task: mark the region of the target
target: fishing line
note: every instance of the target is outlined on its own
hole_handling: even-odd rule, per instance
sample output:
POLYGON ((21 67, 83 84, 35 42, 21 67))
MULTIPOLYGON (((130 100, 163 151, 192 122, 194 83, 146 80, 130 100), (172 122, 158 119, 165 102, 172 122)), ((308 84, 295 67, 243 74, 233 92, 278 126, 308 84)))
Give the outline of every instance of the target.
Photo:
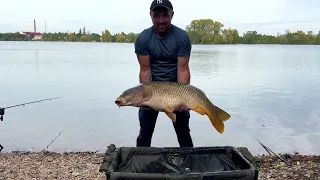
POLYGON ((24 106, 28 104, 31 104, 39 102, 39 103, 43 101, 46 101, 54 99, 62 98, 62 96, 58 97, 57 97, 45 99, 34 101, 29 102, 15 105, 10 106, 2 108, 0 108, 0 120, 3 121, 3 116, 5 113, 5 109, 13 108, 16 107, 20 106, 24 106))
MULTIPOLYGON (((24 106, 28 104, 39 103, 43 101, 46 101, 56 99, 62 98, 62 96, 58 97, 57 97, 45 99, 34 101, 24 103, 10 106, 2 108, 0 108, 0 120, 3 121, 3 117, 5 113, 5 109, 8 109, 21 106, 24 106)), ((4 147, 0 144, 0 152, 2 151, 4 147)))

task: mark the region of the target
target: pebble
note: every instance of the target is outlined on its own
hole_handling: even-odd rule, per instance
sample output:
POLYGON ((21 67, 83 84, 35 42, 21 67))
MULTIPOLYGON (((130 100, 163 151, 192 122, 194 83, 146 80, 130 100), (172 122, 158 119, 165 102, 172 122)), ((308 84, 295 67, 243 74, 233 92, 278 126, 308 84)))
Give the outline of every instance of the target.
MULTIPOLYGON (((105 180, 106 178, 104 173, 100 173, 99 169, 105 153, 71 153, 61 154, 48 152, 32 153, 15 152, 13 153, 0 153, 0 173, 1 175, 0 180, 5 179, 80 179, 88 179, 105 180)), ((259 157, 260 162, 258 163, 259 171, 259 179, 277 180, 290 179, 308 179, 317 180, 319 179, 320 157, 293 155, 288 157, 290 164, 289 166, 284 163, 282 163, 275 157, 266 155, 259 157)), ((187 168, 186 171, 190 171, 187 168)))

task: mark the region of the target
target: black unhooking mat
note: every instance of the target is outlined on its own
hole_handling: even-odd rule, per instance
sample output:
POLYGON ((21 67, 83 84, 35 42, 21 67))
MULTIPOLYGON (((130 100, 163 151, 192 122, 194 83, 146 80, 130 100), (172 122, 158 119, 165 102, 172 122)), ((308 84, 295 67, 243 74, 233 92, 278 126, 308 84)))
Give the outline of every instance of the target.
POLYGON ((234 179, 243 180, 254 180, 258 179, 258 171, 254 164, 247 160, 237 148, 229 146, 217 147, 204 147, 182 148, 175 147, 173 148, 167 147, 163 148, 151 147, 124 147, 116 148, 115 145, 111 144, 106 152, 106 155, 100 168, 100 172, 105 172, 107 180, 122 180, 126 179, 135 180, 178 180, 182 179, 221 180, 230 180, 234 179))

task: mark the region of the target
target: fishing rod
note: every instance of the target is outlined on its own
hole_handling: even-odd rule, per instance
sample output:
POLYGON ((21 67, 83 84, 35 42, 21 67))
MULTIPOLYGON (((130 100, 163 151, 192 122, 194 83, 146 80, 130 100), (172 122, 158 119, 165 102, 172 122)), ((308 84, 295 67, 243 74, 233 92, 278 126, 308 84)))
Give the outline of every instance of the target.
POLYGON ((62 98, 62 96, 58 97, 57 97, 45 99, 34 101, 24 103, 10 106, 2 108, 0 108, 0 120, 3 121, 3 117, 5 113, 5 109, 13 108, 16 107, 20 106, 24 106, 28 104, 31 104, 39 102, 39 103, 43 101, 47 101, 49 100, 62 98))
MULTIPOLYGON (((28 104, 31 104, 39 102, 39 103, 43 101, 47 101, 49 100, 62 98, 62 96, 58 97, 57 97, 45 99, 33 101, 20 104, 10 106, 2 108, 0 108, 0 120, 3 121, 3 117, 5 113, 5 109, 13 108, 15 107, 24 106, 28 104)), ((2 151, 4 147, 0 144, 0 152, 2 151)))
POLYGON ((273 154, 282 161, 288 165, 290 164, 283 158, 278 155, 270 149, 263 144, 257 139, 256 139, 261 146, 269 153, 270 156, 272 152, 272 154, 273 154))

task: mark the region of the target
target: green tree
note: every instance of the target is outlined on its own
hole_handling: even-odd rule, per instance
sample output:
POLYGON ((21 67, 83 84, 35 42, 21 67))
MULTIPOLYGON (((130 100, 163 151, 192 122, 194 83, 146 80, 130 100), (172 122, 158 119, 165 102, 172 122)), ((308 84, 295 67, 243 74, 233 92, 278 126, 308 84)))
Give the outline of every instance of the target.
POLYGON ((111 32, 110 34, 109 30, 105 29, 104 33, 103 31, 102 34, 102 42, 111 42, 111 32))
MULTIPOLYGON (((224 29, 224 24, 218 21, 214 21, 211 19, 197 19, 192 21, 185 28, 191 40, 192 44, 288 44, 311 45, 320 45, 320 30, 317 34, 311 31, 306 31, 306 32, 299 30, 295 32, 286 31, 282 34, 278 33, 276 36, 271 35, 261 34, 254 30, 247 31, 240 36, 238 30, 230 27, 224 29)), ((101 34, 86 32, 86 25, 82 28, 79 28, 79 32, 49 32, 43 33, 41 41, 66 41, 75 42, 79 41, 86 42, 107 42, 130 43, 134 43, 139 34, 139 33, 130 32, 126 33, 123 32, 111 34, 107 28, 101 34)), ((30 41, 34 40, 32 34, 31 36, 27 36, 18 32, 14 32, 12 33, 0 33, 0 41, 30 41)))
POLYGON ((126 37, 124 33, 123 32, 121 33, 116 35, 116 42, 126 42, 126 37))

